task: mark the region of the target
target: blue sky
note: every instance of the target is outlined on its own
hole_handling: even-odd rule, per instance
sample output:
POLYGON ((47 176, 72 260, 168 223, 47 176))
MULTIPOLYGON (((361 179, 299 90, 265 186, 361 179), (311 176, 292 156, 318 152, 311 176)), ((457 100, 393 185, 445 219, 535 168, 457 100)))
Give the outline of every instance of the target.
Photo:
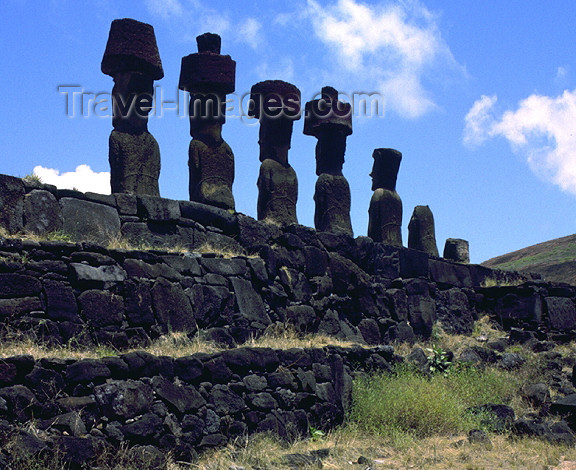
MULTIPOLYGON (((440 252, 447 237, 468 239, 473 263, 552 238, 576 233, 576 7, 572 0, 440 1, 294 0, 290 2, 263 0, 240 2, 209 0, 114 0, 72 1, 3 0, 0 4, 0 83, 3 97, 0 109, 0 173, 21 176, 37 171, 47 182, 101 192, 107 192, 108 147, 111 119, 88 102, 97 93, 100 99, 112 90, 112 79, 99 71, 111 20, 126 17, 153 24, 166 77, 157 82, 157 100, 185 102, 183 94, 177 90, 181 57, 197 51, 195 36, 209 31, 222 35, 222 52, 237 61, 236 95, 222 134, 235 152, 236 165, 235 198, 238 211, 256 217, 258 161, 258 125, 238 113, 240 99, 256 81, 282 78, 300 87, 304 102, 313 98, 323 86, 331 85, 350 98, 366 92, 381 97, 379 114, 367 116, 355 108, 353 134, 348 138, 344 174, 350 183, 352 195, 352 221, 355 235, 367 234, 373 148, 392 147, 404 153, 396 188, 404 203, 404 240, 407 244, 407 225, 415 205, 430 205, 435 217, 440 252), (82 115, 78 93, 74 108, 66 111, 67 91, 83 91, 86 106, 82 115)), ((149 129, 159 142, 162 158, 160 189, 162 197, 187 200, 189 127, 183 108, 168 103, 149 121, 149 129)), ((301 224, 313 226, 315 173, 314 150, 317 139, 302 134, 303 120, 296 122, 289 159, 299 178, 298 218, 301 224)))

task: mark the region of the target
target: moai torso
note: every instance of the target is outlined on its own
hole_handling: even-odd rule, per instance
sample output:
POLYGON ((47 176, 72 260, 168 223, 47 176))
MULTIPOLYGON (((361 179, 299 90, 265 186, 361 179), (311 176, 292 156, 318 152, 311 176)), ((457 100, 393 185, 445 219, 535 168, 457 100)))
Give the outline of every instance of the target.
POLYGON ((257 209, 258 219, 281 226, 285 226, 297 223, 296 206, 298 195, 298 183, 296 173, 288 162, 288 152, 290 148, 293 125, 293 121, 300 118, 300 91, 293 85, 279 80, 259 82, 251 88, 251 98, 252 106, 248 113, 252 116, 258 118, 260 123, 259 139, 261 167, 257 184, 259 191, 257 209))
POLYGON ((154 81, 163 77, 163 71, 152 26, 132 19, 113 20, 101 66, 102 72, 115 78, 112 94, 113 120, 113 130, 109 139, 109 157, 112 193, 129 193, 159 196, 160 151, 157 142, 147 129, 148 115, 153 106, 154 81))
POLYGON ((210 32, 197 37, 198 53, 183 57, 181 70, 179 88, 190 92, 189 116, 190 120, 190 133, 193 138, 189 147, 189 190, 190 200, 227 209, 235 209, 235 204, 232 189, 234 178, 234 156, 232 150, 222 137, 222 126, 225 121, 225 108, 226 94, 235 91, 235 62, 227 55, 220 55, 220 37, 210 32))
POLYGON ((322 92, 322 98, 306 103, 304 134, 315 136, 318 140, 316 147, 316 173, 319 177, 316 184, 314 197, 315 205, 315 228, 319 231, 323 231, 335 233, 343 233, 353 236, 353 232, 350 217, 351 198, 349 185, 342 173, 347 136, 352 134, 351 105, 338 101, 338 93, 333 87, 323 87, 322 92))
POLYGON ((425 252, 432 256, 438 257, 438 252, 435 234, 435 226, 432 212, 428 206, 416 206, 413 212, 408 228, 409 232, 408 247, 414 249, 425 252))
POLYGON ((371 175, 373 180, 372 188, 374 192, 370 202, 368 236, 377 242, 397 246, 402 246, 401 226, 402 222, 402 202, 396 191, 396 181, 402 154, 394 149, 376 149, 373 154, 374 164, 371 175))

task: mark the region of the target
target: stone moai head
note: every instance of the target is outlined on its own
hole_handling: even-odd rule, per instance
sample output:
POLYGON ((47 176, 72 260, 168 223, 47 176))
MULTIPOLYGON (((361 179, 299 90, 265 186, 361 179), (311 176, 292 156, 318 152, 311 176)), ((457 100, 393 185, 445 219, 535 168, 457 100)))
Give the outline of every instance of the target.
POLYGON ((434 218, 429 206, 416 206, 414 210, 408 226, 409 234, 408 243, 408 247, 414 249, 425 252, 430 255, 437 257, 438 255, 438 251, 435 236, 435 229, 434 218))
POLYGON ((469 250, 469 241, 461 239, 448 238, 445 243, 443 255, 444 258, 448 259, 462 263, 470 263, 469 250))
POLYGON ((346 147, 346 137, 352 134, 352 109, 351 105, 338 100, 338 90, 328 86, 322 88, 322 95, 320 99, 311 101, 306 103, 305 111, 304 134, 315 136, 318 140, 316 148, 316 175, 324 174, 342 175, 342 169, 346 147))
POLYGON ((285 166, 289 166, 288 159, 288 151, 290 147, 293 127, 293 122, 301 118, 301 94, 299 89, 290 83, 279 80, 268 80, 253 85, 251 89, 250 106, 247 115, 259 119, 260 125, 259 137, 260 151, 260 162, 270 158, 285 166))
POLYGON ((198 53, 191 54, 182 58, 179 86, 182 90, 190 92, 189 114, 190 118, 190 133, 192 137, 196 137, 215 125, 219 128, 225 121, 225 95, 235 91, 235 80, 236 62, 228 55, 220 55, 221 39, 219 35, 212 33, 205 33, 197 37, 198 53))
POLYGON ((148 115, 153 105, 153 82, 162 78, 164 74, 157 46, 153 26, 131 19, 117 19, 112 22, 106 47, 101 64, 102 72, 113 77, 114 85, 112 93, 113 111, 113 127, 122 132, 138 134, 147 130, 148 115))
POLYGON ((396 191, 396 184, 399 168, 402 158, 402 153, 394 149, 388 148, 380 148, 374 150, 373 154, 374 162, 372 171, 370 175, 372 178, 372 191, 381 188, 392 191, 396 191))

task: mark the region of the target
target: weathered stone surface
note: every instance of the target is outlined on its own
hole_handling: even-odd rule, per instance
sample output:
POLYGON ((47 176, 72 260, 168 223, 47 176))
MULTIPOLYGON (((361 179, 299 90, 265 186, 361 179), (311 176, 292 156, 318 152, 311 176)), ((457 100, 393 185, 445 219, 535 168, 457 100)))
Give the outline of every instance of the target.
POLYGON ((214 410, 221 415, 231 415, 244 410, 247 408, 246 404, 242 398, 232 392, 228 386, 224 385, 213 385, 211 392, 210 401, 214 406, 214 410))
POLYGON ((234 156, 231 148, 221 137, 210 139, 195 131, 195 138, 190 142, 189 151, 189 173, 190 179, 189 190, 190 200, 224 209, 234 210, 235 203, 232 191, 232 187, 234 180, 234 156))
POLYGON ((446 240, 443 255, 444 258, 448 259, 462 263, 470 263, 469 250, 469 244, 466 240, 450 238, 446 240))
POLYGON ((0 226, 12 234, 19 232, 23 229, 23 221, 24 199, 25 192, 23 183, 21 179, 6 175, 0 175, 0 226))
POLYGON ((119 265, 105 265, 96 267, 81 263, 71 263, 70 266, 73 279, 78 282, 85 283, 91 283, 100 284, 107 287, 116 283, 123 282, 127 276, 126 272, 119 265))
POLYGON ((42 285, 36 278, 27 275, 7 273, 0 273, 0 298, 23 297, 37 296, 42 291, 42 285))
POLYGON ((82 315, 89 324, 97 328, 113 325, 120 325, 124 318, 124 303, 122 297, 107 291, 93 290, 87 290, 78 296, 78 301, 82 315))
POLYGON ((149 75, 156 80, 161 79, 164 75, 154 33, 154 29, 151 25, 128 18, 114 20, 111 25, 109 35, 101 66, 102 73, 113 76, 121 72, 130 71, 137 71, 149 75))
POLYGON ((179 202, 174 200, 151 196, 139 195, 137 199, 138 215, 145 220, 165 222, 177 221, 180 217, 180 207, 179 202))
POLYGON ((101 382, 110 377, 111 377, 111 372, 109 367, 102 361, 91 359, 82 359, 70 365, 66 369, 66 381, 73 383, 101 382))
POLYGON ((467 295, 461 289, 454 288, 440 292, 436 301, 436 319, 440 321, 443 329, 450 334, 468 334, 472 333, 475 320, 477 320, 477 315, 471 306, 467 295))
POLYGON ((4 321, 21 317, 29 314, 34 311, 39 311, 43 310, 44 306, 38 297, 24 297, 22 298, 0 299, 0 320, 4 321))
POLYGON ((264 325, 269 325, 271 321, 265 309, 265 307, 261 297, 256 292, 249 281, 242 279, 233 277, 231 280, 240 314, 248 320, 254 322, 258 322, 264 325))
POLYGON ((62 230, 63 226, 63 218, 62 211, 55 196, 51 192, 44 190, 33 190, 29 193, 25 195, 24 201, 23 222, 25 231, 42 235, 62 230))
POLYGON ((149 283, 136 282, 132 280, 128 280, 124 284, 125 313, 128 321, 131 325, 147 327, 153 325, 155 321, 154 313, 152 307, 152 299, 149 283))
POLYGON ((204 328, 211 326, 224 325, 230 320, 233 308, 233 300, 230 292, 227 287, 215 286, 211 286, 196 284, 186 292, 195 308, 195 317, 199 327, 204 328))
POLYGON ((315 204, 315 228, 319 231, 339 233, 344 233, 353 237, 353 232, 350 217, 351 197, 349 184, 343 176, 339 175, 321 174, 316 182, 314 198, 315 204))
POLYGON ((370 202, 368 236, 377 242, 382 242, 388 245, 402 246, 401 226, 402 220, 402 202, 396 191, 396 181, 399 168, 402 157, 401 153, 393 149, 375 149, 373 153, 374 163, 371 175, 373 180, 372 187, 374 193, 370 202))
POLYGON ((106 244, 112 240, 119 238, 120 234, 120 220, 117 211, 111 207, 77 199, 65 197, 59 200, 64 219, 63 231, 72 236, 73 239, 79 241, 89 241, 97 243, 106 244), (90 213, 90 217, 85 216, 90 213))
POLYGON ((546 308, 548 315, 548 323, 549 327, 555 330, 570 330, 576 328, 576 307, 573 299, 557 297, 546 297, 545 302, 546 308))
POLYGON ((23 385, 15 385, 10 387, 0 388, 0 397, 6 401, 7 405, 8 416, 18 421, 23 422, 28 420, 33 414, 38 405, 38 401, 34 394, 30 389, 23 385))
POLYGON ((151 290, 153 307, 159 322, 166 331, 183 331, 193 334, 196 330, 196 324, 193 310, 189 300, 180 285, 172 283, 163 278, 159 278, 154 284, 151 290))
POLYGON ((293 168, 288 165, 286 166, 272 159, 266 159, 261 164, 259 176, 257 184, 259 191, 258 202, 257 207, 258 211, 258 219, 281 227, 298 223, 296 212, 296 206, 298 195, 298 182, 296 174, 293 168))
POLYGON ((133 418, 149 410, 154 399, 153 391, 151 387, 139 381, 129 379, 125 381, 111 381, 105 384, 94 387, 94 396, 106 415, 111 418, 117 417, 126 419, 133 418))
POLYGON ((473 284, 469 266, 465 265, 447 262, 446 261, 430 259, 428 264, 429 266, 429 271, 431 279, 436 282, 459 287, 473 287, 473 284))
POLYGON ((438 249, 436 244, 434 218, 429 206, 415 206, 408 228, 409 232, 408 247, 416 250, 423 251, 432 256, 438 257, 438 249))
POLYGON ((160 151, 156 139, 148 132, 134 134, 113 129, 109 138, 109 159, 111 171, 111 189, 113 193, 127 193, 154 196, 160 196, 158 182, 160 171, 160 151))
POLYGON ((155 414, 149 412, 136 419, 137 420, 121 426, 121 431, 128 440, 140 443, 155 442, 155 438, 159 435, 162 429, 163 422, 161 418, 155 414))
POLYGON ((157 396, 161 398, 170 408, 179 413, 187 413, 200 408, 206 404, 206 402, 198 392, 193 387, 183 387, 175 384, 167 379, 160 377, 153 377, 152 384, 157 396))

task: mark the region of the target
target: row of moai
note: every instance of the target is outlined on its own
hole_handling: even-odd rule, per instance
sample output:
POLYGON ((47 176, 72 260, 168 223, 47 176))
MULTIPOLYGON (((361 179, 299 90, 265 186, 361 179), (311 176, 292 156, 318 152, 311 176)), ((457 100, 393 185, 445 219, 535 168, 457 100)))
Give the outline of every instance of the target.
MULTIPOLYGON (((132 19, 113 20, 101 66, 102 72, 113 77, 113 129, 109 141, 109 156, 112 192, 159 196, 160 151, 157 142, 147 129, 148 116, 153 104, 154 81, 162 78, 164 74, 152 26, 132 19)), ((225 122, 225 107, 226 95, 235 91, 235 61, 228 55, 221 55, 221 38, 218 34, 206 33, 197 37, 198 52, 182 58, 179 88, 189 93, 189 114, 191 142, 189 148, 189 194, 190 200, 230 210, 236 209, 232 188, 235 172, 233 151, 222 137, 222 127, 225 122)), ((260 173, 257 182, 258 190, 257 219, 283 227, 297 222, 296 207, 298 195, 298 179, 288 159, 294 121, 301 118, 301 92, 296 86, 281 80, 267 80, 252 86, 248 115, 259 120, 260 173)), ((317 138, 316 151, 315 228, 320 231, 353 235, 350 217, 351 199, 350 187, 342 173, 347 137, 352 134, 352 113, 350 104, 339 101, 337 89, 324 86, 320 98, 305 104, 304 134, 317 138)), ((368 235, 375 241, 402 247, 402 202, 396 190, 396 181, 402 155, 398 150, 378 148, 373 153, 374 162, 371 174, 373 195, 370 203, 368 235)), ((408 246, 438 257, 433 216, 428 206, 417 206, 410 221, 408 246)), ((443 256, 463 262, 468 262, 467 242, 449 238, 443 256)))

